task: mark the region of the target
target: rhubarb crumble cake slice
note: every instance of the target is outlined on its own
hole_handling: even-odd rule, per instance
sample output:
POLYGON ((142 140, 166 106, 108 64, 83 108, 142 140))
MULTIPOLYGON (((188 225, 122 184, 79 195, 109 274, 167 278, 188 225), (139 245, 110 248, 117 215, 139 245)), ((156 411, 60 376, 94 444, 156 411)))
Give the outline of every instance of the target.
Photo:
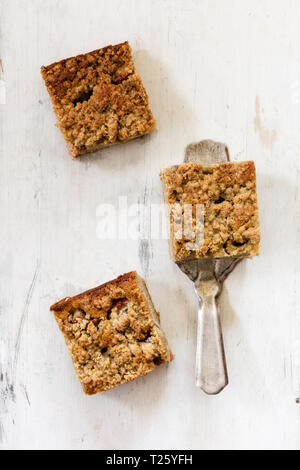
POLYGON ((71 298, 66 298, 53 305, 49 310, 53 311, 58 324, 65 337, 78 377, 86 394, 90 395, 106 391, 120 384, 133 380, 150 372, 157 366, 171 361, 173 357, 165 336, 160 326, 160 318, 154 307, 144 280, 135 272, 130 272, 100 286, 71 298))
POLYGON ((119 45, 110 46, 85 54, 63 60, 41 68, 41 72, 52 100, 59 127, 62 132, 70 150, 71 155, 75 158, 80 155, 92 152, 107 146, 128 141, 152 132, 155 128, 155 121, 149 107, 148 98, 140 77, 135 70, 130 47, 127 41, 119 45))
POLYGON ((244 162, 231 162, 206 166, 195 163, 186 163, 165 169, 160 173, 164 188, 165 200, 170 205, 170 249, 172 259, 177 262, 193 259, 233 257, 252 257, 259 254, 260 235, 256 186, 256 175, 254 161, 246 161, 244 162), (201 243, 195 244, 190 241, 197 233, 201 235, 201 243), (196 215, 199 207, 202 218, 196 221, 196 215), (185 230, 185 218, 187 223, 191 230, 185 230))

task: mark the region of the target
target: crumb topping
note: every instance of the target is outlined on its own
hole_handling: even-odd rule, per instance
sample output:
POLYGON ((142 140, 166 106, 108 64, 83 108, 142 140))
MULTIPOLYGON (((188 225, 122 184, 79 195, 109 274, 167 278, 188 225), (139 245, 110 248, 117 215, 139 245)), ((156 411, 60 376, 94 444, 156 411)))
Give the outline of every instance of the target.
POLYGON ((256 185, 256 179, 254 161, 236 163, 232 162, 208 167, 194 163, 188 163, 168 168, 162 172, 161 177, 164 184, 166 201, 170 204, 177 204, 177 211, 170 212, 171 240, 171 250, 175 261, 182 261, 187 259, 204 258, 235 257, 251 257, 259 254, 259 247, 260 237, 256 185), (195 208, 197 204, 202 204, 204 209, 204 242, 202 248, 198 250, 188 250, 189 239, 184 232, 182 239, 176 239, 176 218, 181 217, 184 222, 184 204, 192 204, 193 216, 192 226, 194 234, 196 225, 195 208))
POLYGON ((142 278, 138 279, 136 273, 130 273, 111 282, 73 298, 65 299, 51 307, 61 330, 65 336, 78 376, 86 393, 91 394, 98 393, 148 373, 158 365, 171 360, 171 354, 165 337, 160 327, 158 317, 151 314, 151 308, 155 312, 152 301, 150 307, 148 297, 142 292, 146 287, 142 278))
POLYGON ((153 131, 155 127, 155 122, 149 107, 147 95, 140 78, 134 67, 129 44, 126 42, 115 46, 110 46, 92 52, 55 63, 46 67, 42 67, 41 71, 53 103, 59 126, 67 142, 74 157, 114 143, 122 143, 153 131))

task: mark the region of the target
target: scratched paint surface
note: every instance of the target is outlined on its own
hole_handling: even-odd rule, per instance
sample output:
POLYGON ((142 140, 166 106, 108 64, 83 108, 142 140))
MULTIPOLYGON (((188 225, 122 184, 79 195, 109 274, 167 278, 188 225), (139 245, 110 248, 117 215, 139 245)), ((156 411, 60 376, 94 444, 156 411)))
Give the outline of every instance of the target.
POLYGON ((300 220, 299 215, 300 108, 299 5, 298 0, 226 0, 162 0, 128 1, 70 0, 0 0, 0 46, 1 76, 6 88, 6 104, 0 104, 0 213, 1 217, 0 286, 0 446, 5 449, 170 448, 238 449, 243 448, 300 448, 300 408, 293 402, 291 352, 300 336, 299 303, 300 220), (210 398, 194 387, 194 362, 196 325, 196 302, 189 280, 169 261, 167 241, 151 240, 149 222, 150 204, 162 202, 162 193, 158 174, 161 167, 182 161, 185 144, 206 138, 227 142, 233 160, 254 159, 256 163, 262 235, 261 257, 240 264, 227 282, 220 302, 230 383, 220 396, 210 398), (176 357, 174 362, 133 383, 95 397, 85 397, 77 380, 62 337, 49 311, 49 305, 60 298, 93 286, 135 268, 145 277, 176 357), (39 73, 39 67, 59 59, 128 39, 131 43, 137 68, 143 79, 159 128, 153 136, 74 161, 68 157, 63 139, 56 128, 50 102, 39 73), (97 236, 97 207, 102 203, 118 204, 119 195, 128 196, 128 203, 143 203, 146 207, 139 218, 146 239, 101 241, 97 236))

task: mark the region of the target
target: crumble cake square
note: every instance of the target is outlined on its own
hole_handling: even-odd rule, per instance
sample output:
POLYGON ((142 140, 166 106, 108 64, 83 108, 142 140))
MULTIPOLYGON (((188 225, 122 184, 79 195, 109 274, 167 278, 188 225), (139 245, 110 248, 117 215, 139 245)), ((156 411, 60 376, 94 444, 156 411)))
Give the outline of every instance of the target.
POLYGON ((155 367, 172 360, 173 357, 165 336, 160 326, 160 318, 154 307, 144 280, 135 272, 130 272, 100 286, 71 298, 65 298, 49 308, 54 314, 60 329, 64 335, 79 379, 86 394, 90 395, 106 391, 120 384, 131 381, 152 371, 155 367))
POLYGON ((140 76, 136 73, 129 44, 125 42, 114 46, 110 45, 101 49, 57 62, 45 67, 41 67, 41 72, 52 100, 59 127, 62 132, 70 150, 71 155, 75 158, 81 155, 92 152, 104 147, 119 143, 125 143, 130 140, 152 132, 155 128, 156 124, 148 104, 148 97, 141 80, 140 76))
POLYGON ((170 205, 170 249, 172 259, 177 262, 193 259, 233 257, 252 257, 259 254, 260 235, 256 186, 256 178, 255 165, 253 161, 231 162, 206 166, 195 163, 187 163, 173 166, 162 171, 161 176, 164 188, 165 201, 170 205), (182 238, 178 238, 176 230, 176 219, 184 225, 185 205, 190 205, 193 231, 196 235, 196 206, 201 204, 203 217, 202 222, 202 242, 197 249, 190 249, 190 237, 186 237, 184 229, 181 233, 182 238))

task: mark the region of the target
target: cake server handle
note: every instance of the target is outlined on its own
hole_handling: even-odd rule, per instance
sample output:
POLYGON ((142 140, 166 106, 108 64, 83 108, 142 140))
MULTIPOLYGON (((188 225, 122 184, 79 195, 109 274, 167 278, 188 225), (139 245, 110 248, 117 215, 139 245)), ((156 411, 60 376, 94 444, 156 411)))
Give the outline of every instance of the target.
POLYGON ((200 387, 206 394, 217 394, 221 392, 228 383, 228 379, 225 354, 224 349, 220 319, 216 302, 216 297, 219 291, 219 287, 217 281, 206 281, 199 284, 195 283, 195 288, 199 301, 198 316, 197 339, 196 366, 196 386, 200 387))

